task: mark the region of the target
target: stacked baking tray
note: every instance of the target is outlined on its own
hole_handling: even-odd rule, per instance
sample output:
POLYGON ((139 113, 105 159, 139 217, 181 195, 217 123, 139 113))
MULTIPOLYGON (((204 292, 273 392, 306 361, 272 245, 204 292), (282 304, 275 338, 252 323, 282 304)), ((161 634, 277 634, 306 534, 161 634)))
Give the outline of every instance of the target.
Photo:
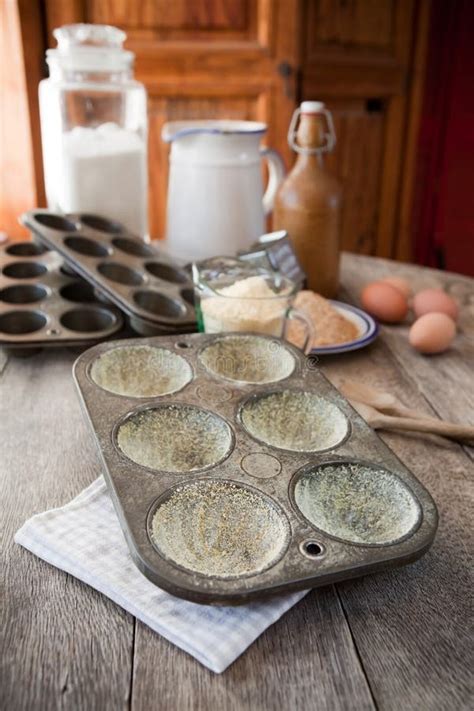
POLYGON ((120 224, 96 215, 82 214, 60 215, 47 210, 37 209, 23 214, 22 223, 30 229, 41 243, 60 254, 68 267, 72 269, 92 286, 96 293, 114 304, 124 313, 133 329, 141 335, 188 332, 195 330, 195 314, 193 304, 193 286, 190 273, 183 266, 158 249, 131 234, 120 224))
POLYGON ((0 345, 14 350, 19 354, 30 352, 34 349, 57 345, 70 346, 87 346, 116 334, 123 327, 123 319, 119 310, 112 305, 99 300, 91 286, 76 275, 64 269, 63 262, 59 255, 34 242, 22 242, 8 245, 0 248, 0 345))

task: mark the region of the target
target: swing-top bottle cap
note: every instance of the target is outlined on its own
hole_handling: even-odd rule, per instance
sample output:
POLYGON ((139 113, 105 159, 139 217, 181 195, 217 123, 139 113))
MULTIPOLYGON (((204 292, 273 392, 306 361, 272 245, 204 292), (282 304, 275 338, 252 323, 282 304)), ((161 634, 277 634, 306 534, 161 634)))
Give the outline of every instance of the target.
POLYGON ((300 112, 303 114, 313 114, 322 112, 325 108, 325 103, 318 101, 303 101, 300 106, 300 112))

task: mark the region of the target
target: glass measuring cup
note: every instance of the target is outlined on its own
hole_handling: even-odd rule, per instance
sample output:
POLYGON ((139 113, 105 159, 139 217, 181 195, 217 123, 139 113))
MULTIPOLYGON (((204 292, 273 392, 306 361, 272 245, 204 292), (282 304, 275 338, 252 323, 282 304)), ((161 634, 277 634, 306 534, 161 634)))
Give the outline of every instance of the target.
POLYGON ((199 331, 208 333, 229 332, 251 332, 285 338, 289 320, 296 319, 303 323, 306 335, 302 349, 306 354, 310 351, 314 336, 314 330, 312 325, 304 314, 294 308, 292 304, 299 287, 297 283, 279 273, 256 267, 238 259, 220 257, 193 264, 193 277, 195 288, 195 305, 199 331))

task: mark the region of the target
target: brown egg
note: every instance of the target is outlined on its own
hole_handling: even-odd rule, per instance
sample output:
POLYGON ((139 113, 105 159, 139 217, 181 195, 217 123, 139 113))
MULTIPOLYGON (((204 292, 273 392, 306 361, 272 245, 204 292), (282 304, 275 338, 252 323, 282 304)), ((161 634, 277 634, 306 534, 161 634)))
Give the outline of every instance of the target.
POLYGON ((454 338, 456 333, 456 325, 452 318, 444 313, 435 313, 422 314, 412 325, 409 332, 409 342, 419 352, 425 354, 431 354, 440 353, 448 349, 454 338))
POLYGON ((390 276, 382 279, 382 283, 387 283, 393 286, 399 290, 408 300, 412 292, 411 288, 407 280, 401 277, 390 276))
POLYGON ((435 312, 440 313, 444 313, 456 321, 459 313, 459 309, 457 303, 447 294, 441 289, 431 288, 420 291, 416 294, 413 300, 413 308, 416 316, 419 317, 425 314, 435 312))
POLYGON ((407 299, 397 288, 385 282, 373 282, 365 286, 361 294, 361 302, 364 309, 381 321, 388 323, 397 323, 402 321, 406 316, 408 309, 407 299))

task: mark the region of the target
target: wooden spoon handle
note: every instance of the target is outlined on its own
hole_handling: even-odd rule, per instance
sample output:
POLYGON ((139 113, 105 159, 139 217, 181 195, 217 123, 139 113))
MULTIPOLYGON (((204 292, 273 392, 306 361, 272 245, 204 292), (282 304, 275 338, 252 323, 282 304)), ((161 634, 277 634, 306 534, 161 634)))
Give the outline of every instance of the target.
POLYGON ((433 420, 427 420, 381 415, 374 418, 374 426, 382 428, 410 431, 432 433, 458 440, 474 440, 474 426, 464 426, 456 424, 433 420))
POLYGON ((474 428, 470 426, 463 426, 453 423, 447 421, 441 420, 434 416, 403 406, 395 406, 388 408, 377 408, 385 415, 419 420, 429 423, 451 425, 455 427, 464 427, 468 430, 474 431, 474 428))

